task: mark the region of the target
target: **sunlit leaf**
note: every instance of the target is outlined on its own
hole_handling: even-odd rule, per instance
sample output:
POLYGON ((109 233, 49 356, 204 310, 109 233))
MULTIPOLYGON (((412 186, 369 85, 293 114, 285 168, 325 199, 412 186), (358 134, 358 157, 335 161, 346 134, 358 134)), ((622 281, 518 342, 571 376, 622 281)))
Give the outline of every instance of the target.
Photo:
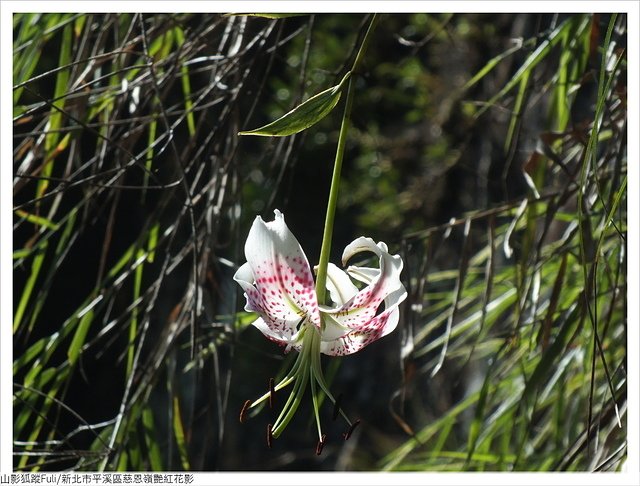
POLYGON ((75 333, 71 344, 67 352, 69 361, 72 366, 76 361, 85 342, 87 334, 93 319, 93 311, 91 310, 81 318, 75 333))
POLYGON ((173 428, 182 466, 184 470, 190 470, 190 468, 184 431, 181 415, 179 401, 177 396, 173 398, 173 428))
POLYGON ((19 327, 26 309, 40 271, 46 254, 47 247, 46 243, 42 245, 42 250, 34 256, 34 259, 31 266, 31 271, 22 291, 18 305, 15 311, 13 325, 13 332, 15 333, 19 327))
POLYGON ((344 86, 350 75, 349 71, 339 84, 313 96, 292 110, 273 122, 259 128, 248 131, 241 131, 238 135, 273 136, 285 136, 294 134, 302 131, 312 126, 317 123, 333 110, 340 98, 344 86))
POLYGON ((15 212, 17 216, 25 219, 35 225, 44 227, 49 229, 56 230, 59 228, 59 225, 52 221, 46 218, 39 216, 35 214, 29 213, 23 210, 16 210, 15 212))

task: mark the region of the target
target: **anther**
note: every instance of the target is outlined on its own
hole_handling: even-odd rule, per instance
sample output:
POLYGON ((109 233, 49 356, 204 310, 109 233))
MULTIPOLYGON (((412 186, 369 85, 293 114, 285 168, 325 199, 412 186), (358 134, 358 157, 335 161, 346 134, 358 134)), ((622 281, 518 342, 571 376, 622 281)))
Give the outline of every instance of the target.
POLYGON ((345 441, 349 439, 355 429, 360 423, 360 419, 356 419, 345 434, 344 432, 343 435, 345 441))
POLYGON ((326 434, 323 434, 316 447, 316 455, 320 455, 323 449, 326 439, 326 434))
POLYGON ((270 449, 272 446, 273 437, 272 432, 272 424, 268 424, 267 429, 267 433, 266 437, 267 441, 267 445, 270 449))
POLYGON ((240 423, 243 423, 245 418, 246 413, 252 402, 250 401, 252 400, 246 400, 244 403, 242 408, 240 412, 239 419, 240 423))
POLYGON ((341 393, 337 398, 334 404, 333 414, 333 418, 334 422, 336 420, 340 412, 343 395, 341 393))
POLYGON ((274 382, 274 378, 270 378, 269 381, 269 408, 273 408, 275 401, 275 393, 274 382))

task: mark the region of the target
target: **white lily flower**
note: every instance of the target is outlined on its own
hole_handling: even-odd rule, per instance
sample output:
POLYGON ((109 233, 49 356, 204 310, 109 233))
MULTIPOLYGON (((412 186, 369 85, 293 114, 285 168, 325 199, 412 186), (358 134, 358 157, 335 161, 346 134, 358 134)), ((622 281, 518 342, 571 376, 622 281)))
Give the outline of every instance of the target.
POLYGON ((244 290, 246 299, 245 310, 255 312, 260 315, 252 324, 271 340, 285 347, 286 351, 294 349, 300 353, 291 370, 284 379, 254 403, 246 402, 241 413, 241 422, 246 410, 271 397, 275 391, 295 382, 291 396, 273 427, 268 426, 268 443, 282 432, 297 409, 307 384, 310 380, 319 435, 317 454, 321 452, 324 440, 319 421, 316 389, 316 382, 351 426, 345 436, 346 440, 358 422, 352 423, 341 410, 326 385, 320 364, 320 353, 332 356, 352 354, 393 331, 399 322, 399 305, 408 295, 400 280, 403 263, 399 255, 391 255, 385 243, 375 243, 371 238, 359 237, 344 249, 342 260, 344 266, 355 254, 368 251, 374 253, 379 258, 379 268, 350 266, 344 271, 332 264, 328 265, 326 286, 333 305, 318 303, 312 271, 307 258, 298 241, 285 224, 284 215, 275 209, 275 220, 266 223, 258 216, 251 227, 245 246, 246 261, 233 276, 244 290), (352 279, 365 285, 362 289, 357 288, 352 279))
POLYGON ((245 310, 258 313, 260 317, 252 323, 268 338, 285 346, 287 350, 292 348, 301 351, 303 331, 308 324, 320 331, 320 351, 326 355, 337 356, 355 353, 372 342, 390 333, 396 328, 399 318, 398 305, 406 298, 407 294, 400 280, 403 263, 399 255, 390 255, 385 242, 375 243, 371 238, 359 237, 345 248, 342 259, 344 264, 358 253, 368 251, 377 255, 379 259, 379 269, 351 266, 344 271, 330 263, 327 274, 327 287, 333 306, 319 305, 316 298, 313 275, 306 256, 297 240, 285 224, 284 215, 276 209, 274 221, 266 223, 258 216, 255 220, 249 233, 245 247, 247 262, 240 267, 233 278, 243 287, 247 301, 245 310), (367 285, 360 291, 349 277, 367 285), (380 311, 382 302, 385 308, 380 311))

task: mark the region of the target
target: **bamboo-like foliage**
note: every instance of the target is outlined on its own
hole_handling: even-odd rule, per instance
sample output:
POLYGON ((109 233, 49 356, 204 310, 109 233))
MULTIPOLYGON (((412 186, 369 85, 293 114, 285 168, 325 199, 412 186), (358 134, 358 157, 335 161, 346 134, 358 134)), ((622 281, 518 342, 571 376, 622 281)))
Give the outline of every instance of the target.
MULTIPOLYGON (((446 366, 448 379, 473 380, 462 400, 411 433, 413 437, 384 457, 380 464, 383 469, 476 470, 610 470, 619 468, 626 451, 626 162, 626 108, 620 87, 624 76, 624 53, 616 48, 615 32, 620 32, 625 21, 612 15, 602 46, 593 117, 570 127, 570 111, 575 107, 577 86, 586 69, 594 20, 588 16, 574 16, 559 24, 531 54, 504 87, 480 111, 484 111, 515 89, 514 109, 505 144, 506 152, 514 141, 515 127, 528 110, 526 100, 536 96, 527 83, 535 74, 534 67, 552 53, 554 44, 563 47, 545 85, 551 100, 548 114, 553 130, 540 134, 540 145, 531 152, 524 168, 530 188, 528 195, 493 209, 471 212, 443 226, 418 232, 404 239, 408 254, 416 259, 410 281, 414 288, 414 304, 409 321, 406 360, 419 369, 405 386, 411 390, 413 381, 436 376, 446 366), (459 267, 436 271, 439 248, 456 235, 460 242, 459 267)), ((404 406, 428 408, 417 396, 404 406)), ((479 74, 487 75, 492 62, 479 74)), ((482 79, 477 75, 468 86, 482 79)))
POLYGON ((248 33, 246 19, 213 15, 20 15, 15 16, 14 74, 15 190, 15 269, 18 300, 14 315, 15 437, 17 470, 65 467, 96 469, 169 469, 199 467, 187 453, 187 433, 196 419, 215 424, 200 439, 215 449, 223 433, 221 418, 227 402, 231 347, 217 348, 233 337, 235 297, 227 278, 232 274, 238 227, 241 165, 235 161, 239 124, 254 108, 246 102, 241 112, 239 99, 246 99, 246 79, 259 77, 275 51, 265 40, 279 37, 277 24, 271 21, 248 33), (96 396, 116 399, 116 414, 89 423, 75 409, 90 413, 96 396), (198 402, 184 398, 202 378, 214 383, 210 394, 198 402), (52 69, 37 57, 48 49, 60 52, 52 69), (64 301, 62 315, 46 315, 54 300, 64 301), (98 366, 109 372, 85 375, 85 369, 98 366), (95 386, 104 387, 112 397, 95 394, 95 386), (66 265, 81 266, 72 278, 66 265), (74 443, 91 445, 80 451, 74 443))

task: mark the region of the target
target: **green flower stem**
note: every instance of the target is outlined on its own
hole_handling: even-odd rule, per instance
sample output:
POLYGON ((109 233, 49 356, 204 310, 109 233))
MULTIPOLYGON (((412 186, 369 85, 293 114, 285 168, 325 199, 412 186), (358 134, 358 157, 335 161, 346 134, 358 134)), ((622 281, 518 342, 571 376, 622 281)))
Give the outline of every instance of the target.
MULTIPOLYGON (((336 401, 329 388, 324 378, 321 366, 320 352, 312 356, 312 370, 313 376, 325 394, 335 406, 336 405, 336 401)), ((346 421, 351 427, 352 423, 348 417, 342 409, 343 408, 339 408, 339 413, 346 421)))
MULTIPOLYGON (((310 382, 315 417, 320 441, 322 441, 322 433, 319 412, 320 403, 317 384, 335 405, 335 400, 325 382, 320 363, 320 331, 308 323, 304 331, 302 347, 297 359, 288 375, 279 382, 274 390, 280 390, 293 382, 293 388, 283 408, 271 430, 272 438, 277 438, 288 425, 300 404, 306 387, 310 382)), ((351 72, 357 72, 378 17, 374 14, 356 57, 351 71, 347 73, 340 84, 341 87, 347 81, 345 107, 340 130, 332 177, 317 275, 316 286, 317 299, 320 304, 325 304, 327 271, 338 196, 341 170, 353 102, 353 84, 351 72)), ((270 393, 266 393, 250 406, 253 407, 264 401, 269 397, 270 393)), ((340 412, 350 425, 352 424, 341 409, 340 412)))
MULTIPOLYGON (((319 304, 324 304, 326 296, 326 285, 327 271, 338 195, 342 163, 349 125, 353 101, 353 78, 349 77, 347 88, 346 102, 340 130, 333 171, 325 221, 323 237, 318 267, 316 285, 316 293, 319 304)), ((377 14, 374 14, 368 29, 358 52, 352 68, 352 72, 356 72, 362 59, 367 46, 371 37, 371 34, 378 20, 377 14)))
POLYGON ((378 14, 373 14, 370 24, 366 33, 365 34, 362 45, 361 45, 351 70, 354 73, 358 73, 358 68, 361 61, 368 46, 371 36, 370 35, 375 28, 379 19, 378 14))
MULTIPOLYGON (((276 392, 286 387, 294 381, 298 376, 299 371, 301 367, 304 363, 304 357, 302 352, 298 353, 295 361, 293 365, 285 377, 280 380, 274 388, 276 392)), ((268 391, 256 400, 251 403, 249 409, 253 408, 257 406, 266 400, 270 397, 271 393, 272 392, 268 391)))
POLYGON ((348 82, 347 89, 346 104, 339 135, 338 145, 334 165, 326 216, 316 283, 316 293, 319 304, 324 304, 326 295, 326 282, 329 257, 339 188, 341 170, 348 129, 350 122, 350 114, 353 102, 353 81, 351 77, 348 82))
POLYGON ((295 414, 302 400, 309 378, 310 372, 309 359, 313 352, 319 353, 319 341, 314 340, 314 336, 318 334, 318 329, 307 324, 307 328, 304 334, 302 348, 298 358, 301 368, 296 374, 293 388, 285 404, 272 429, 272 437, 277 438, 281 434, 295 414), (313 350, 315 344, 317 349, 313 350))
POLYGON ((297 377, 294 387, 273 428, 272 429, 272 437, 277 439, 284 430, 295 414, 302 400, 309 376, 309 370, 307 368, 303 370, 301 375, 297 377))
POLYGON ((316 387, 316 382, 315 377, 313 373, 311 373, 311 377, 310 381, 311 385, 312 401, 319 439, 322 440, 322 434, 321 423, 319 413, 319 401, 317 392, 316 387))
MULTIPOLYGON (((298 358, 294 366, 286 377, 282 380, 274 387, 274 391, 278 391, 284 388, 293 382, 296 378, 296 374, 300 366, 300 355, 298 355, 298 358)), ((258 405, 266 400, 271 396, 271 392, 269 391, 263 395, 252 403, 249 408, 250 409, 258 405)))

